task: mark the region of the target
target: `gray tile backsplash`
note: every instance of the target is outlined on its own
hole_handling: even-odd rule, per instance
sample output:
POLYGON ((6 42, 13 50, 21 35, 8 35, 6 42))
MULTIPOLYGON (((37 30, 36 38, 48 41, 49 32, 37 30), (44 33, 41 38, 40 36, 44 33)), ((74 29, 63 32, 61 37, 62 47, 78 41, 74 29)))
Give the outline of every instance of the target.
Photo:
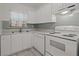
POLYGON ((34 29, 38 31, 50 31, 48 32, 54 31, 55 27, 55 23, 53 22, 49 22, 51 23, 44 23, 36 24, 34 25, 34 29))
POLYGON ((5 29, 9 27, 10 26, 10 22, 8 21, 2 21, 2 29, 5 29))
MULTIPOLYGON (((48 32, 54 31, 55 25, 55 23, 53 22, 48 22, 50 23, 46 23, 34 24, 27 24, 27 26, 21 29, 24 30, 23 31, 28 29, 32 29, 38 31, 50 31, 48 32)), ((12 29, 8 28, 10 25, 9 21, 2 21, 2 27, 3 31, 1 31, 5 33, 6 32, 13 32, 11 31, 16 32, 20 30, 20 29, 16 28, 18 29, 12 29)))

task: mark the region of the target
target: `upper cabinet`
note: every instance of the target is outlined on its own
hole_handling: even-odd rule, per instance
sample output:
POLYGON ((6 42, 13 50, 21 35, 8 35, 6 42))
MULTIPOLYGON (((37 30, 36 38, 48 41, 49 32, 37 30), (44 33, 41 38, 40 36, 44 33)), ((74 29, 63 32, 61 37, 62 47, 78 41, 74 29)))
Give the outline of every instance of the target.
POLYGON ((49 22, 53 22, 52 19, 51 8, 51 4, 45 4, 45 5, 40 7, 38 11, 37 9, 37 19, 38 21, 36 22, 42 23, 49 22))
POLYGON ((54 14, 52 18, 52 11, 51 4, 44 4, 43 6, 39 6, 41 7, 39 8, 35 11, 35 18, 31 20, 33 21, 31 23, 35 24, 40 23, 55 22, 56 22, 56 18, 54 14))
POLYGON ((36 23, 37 19, 36 20, 37 16, 36 12, 37 11, 33 10, 29 12, 29 16, 27 22, 28 23, 32 24, 36 23))

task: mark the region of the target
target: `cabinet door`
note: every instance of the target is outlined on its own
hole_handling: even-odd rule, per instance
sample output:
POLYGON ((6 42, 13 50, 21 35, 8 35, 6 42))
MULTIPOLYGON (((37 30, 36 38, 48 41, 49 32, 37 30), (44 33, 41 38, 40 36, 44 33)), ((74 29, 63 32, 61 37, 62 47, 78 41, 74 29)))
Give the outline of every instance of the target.
POLYGON ((32 34, 28 32, 24 33, 22 35, 23 46, 23 49, 27 49, 32 47, 32 39, 31 41, 32 34))
POLYGON ((56 15, 52 14, 52 22, 56 22, 56 15))
POLYGON ((10 55, 11 53, 11 42, 10 35, 4 35, 6 36, 1 36, 1 55, 6 56, 6 55, 10 55))
POLYGON ((44 55, 44 35, 39 34, 35 34, 34 37, 34 46, 38 51, 44 55))
POLYGON ((27 23, 37 23, 37 19, 36 21, 37 17, 36 15, 37 15, 36 11, 31 11, 29 14, 29 19, 28 17, 27 23))
POLYGON ((23 49, 22 46, 22 42, 21 35, 17 34, 13 34, 15 35, 12 35, 12 53, 15 53, 21 51, 23 49))
POLYGON ((38 22, 39 23, 52 22, 53 22, 52 19, 51 8, 51 4, 47 4, 45 5, 40 7, 38 11, 37 12, 36 17, 37 15, 37 19, 36 19, 38 22))
POLYGON ((31 42, 31 34, 29 33, 20 33, 18 34, 13 34, 12 37, 12 53, 15 53, 25 49, 31 48, 32 47, 31 42))

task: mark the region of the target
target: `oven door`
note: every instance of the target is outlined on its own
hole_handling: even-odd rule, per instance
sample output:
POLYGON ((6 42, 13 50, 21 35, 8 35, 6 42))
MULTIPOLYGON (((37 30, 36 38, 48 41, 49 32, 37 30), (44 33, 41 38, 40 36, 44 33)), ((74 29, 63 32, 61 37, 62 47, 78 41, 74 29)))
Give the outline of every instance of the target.
POLYGON ((76 56, 77 54, 77 42, 64 39, 51 36, 46 36, 46 51, 47 51, 53 55, 56 56, 76 56))

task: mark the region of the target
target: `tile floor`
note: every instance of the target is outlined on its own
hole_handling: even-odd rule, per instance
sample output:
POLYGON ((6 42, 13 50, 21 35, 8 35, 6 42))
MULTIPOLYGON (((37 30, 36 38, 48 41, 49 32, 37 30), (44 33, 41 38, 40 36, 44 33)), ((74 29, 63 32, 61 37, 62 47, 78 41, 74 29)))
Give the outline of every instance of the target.
POLYGON ((31 49, 18 53, 12 56, 41 56, 41 54, 34 49, 32 47, 31 49))

